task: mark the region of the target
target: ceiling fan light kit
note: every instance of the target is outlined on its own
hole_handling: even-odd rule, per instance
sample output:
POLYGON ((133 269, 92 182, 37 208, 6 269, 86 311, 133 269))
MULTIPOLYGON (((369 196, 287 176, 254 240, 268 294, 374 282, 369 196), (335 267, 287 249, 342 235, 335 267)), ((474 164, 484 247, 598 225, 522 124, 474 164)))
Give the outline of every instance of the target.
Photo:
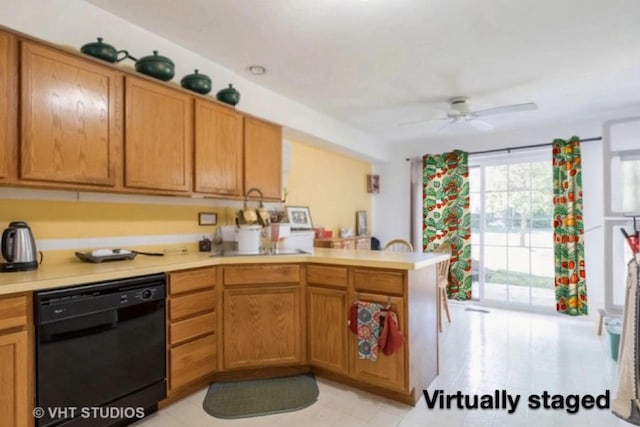
POLYGON ((427 119, 401 123, 400 122, 399 126, 411 125, 434 120, 446 120, 449 122, 439 129, 438 133, 442 133, 446 128, 453 124, 466 123, 481 131, 487 131, 491 130, 495 127, 487 122, 478 118, 493 115, 535 110, 539 107, 533 102, 526 103, 506 105, 475 111, 470 108, 467 97, 458 96, 449 99, 449 106, 450 110, 446 113, 446 117, 434 119, 427 119))

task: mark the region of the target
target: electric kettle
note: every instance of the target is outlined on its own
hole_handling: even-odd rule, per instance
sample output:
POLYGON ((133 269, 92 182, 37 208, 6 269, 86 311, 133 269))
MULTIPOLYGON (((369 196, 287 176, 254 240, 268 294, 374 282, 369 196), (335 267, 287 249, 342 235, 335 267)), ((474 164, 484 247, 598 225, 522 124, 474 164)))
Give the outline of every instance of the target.
MULTIPOLYGON (((34 237, 28 225, 24 222, 11 222, 8 227, 2 232, 1 247, 2 256, 7 262, 0 265, 0 271, 6 272, 34 270, 38 268, 37 251, 34 237)), ((40 251, 40 262, 42 262, 42 254, 40 251)))

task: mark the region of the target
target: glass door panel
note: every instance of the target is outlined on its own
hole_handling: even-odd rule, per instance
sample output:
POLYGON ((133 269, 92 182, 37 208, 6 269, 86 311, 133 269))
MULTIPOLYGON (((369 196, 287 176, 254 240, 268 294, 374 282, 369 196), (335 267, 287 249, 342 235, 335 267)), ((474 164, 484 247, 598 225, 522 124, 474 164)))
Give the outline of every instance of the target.
POLYGON ((550 160, 510 162, 503 159, 501 164, 482 164, 471 168, 471 175, 478 181, 471 183, 472 239, 472 256, 478 272, 473 279, 475 296, 480 299, 514 305, 537 305, 549 308, 555 307, 553 283, 553 232, 551 227, 552 209, 552 173, 550 160))

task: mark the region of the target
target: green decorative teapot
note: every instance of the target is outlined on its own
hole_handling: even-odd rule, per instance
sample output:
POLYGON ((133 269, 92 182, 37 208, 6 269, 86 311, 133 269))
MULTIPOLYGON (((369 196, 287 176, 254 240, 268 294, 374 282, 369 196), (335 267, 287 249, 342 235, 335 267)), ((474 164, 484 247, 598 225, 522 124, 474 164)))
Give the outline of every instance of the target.
POLYGON ((229 87, 221 90, 217 93, 216 97, 219 101, 235 106, 239 102, 240 98, 240 93, 234 88, 233 88, 232 84, 229 84, 229 87))
POLYGON ((143 57, 136 61, 135 66, 136 71, 164 81, 170 81, 174 76, 175 70, 174 72, 175 65, 170 59, 164 56, 158 55, 158 51, 153 51, 153 55, 143 57))
POLYGON ((212 84, 211 80, 208 76, 203 74, 199 74, 199 70, 195 69, 193 74, 185 75, 181 80, 181 86, 186 89, 202 94, 206 94, 210 92, 212 88, 212 84))
POLYGON ((87 43, 81 47, 80 52, 111 63, 116 63, 128 58, 135 60, 135 58, 131 57, 126 50, 116 50, 116 48, 109 44, 103 42, 103 38, 98 37, 96 42, 87 43))

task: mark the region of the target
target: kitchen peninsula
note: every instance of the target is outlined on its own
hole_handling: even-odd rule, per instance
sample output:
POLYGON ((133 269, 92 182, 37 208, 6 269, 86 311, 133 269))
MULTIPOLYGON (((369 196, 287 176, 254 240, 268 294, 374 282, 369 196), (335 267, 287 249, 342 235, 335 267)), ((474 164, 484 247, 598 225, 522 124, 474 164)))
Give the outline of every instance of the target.
POLYGON ((0 349, 0 364, 3 370, 13 369, 20 358, 27 363, 22 372, 8 373, 0 384, 0 400, 9 402, 15 409, 14 420, 30 421, 33 402, 33 292, 95 282, 159 273, 167 274, 167 398, 160 403, 160 408, 213 382, 287 375, 309 372, 412 405, 419 399, 422 392, 438 374, 438 356, 436 264, 447 259, 447 255, 428 253, 393 253, 378 251, 315 248, 313 254, 240 256, 220 257, 202 253, 154 257, 138 256, 135 260, 93 264, 70 260, 67 264, 43 266, 34 271, 0 275, 0 349), (404 345, 388 357, 380 353, 376 361, 358 358, 357 338, 348 328, 349 306, 358 300, 388 305, 397 314, 399 328, 405 339, 404 345))

